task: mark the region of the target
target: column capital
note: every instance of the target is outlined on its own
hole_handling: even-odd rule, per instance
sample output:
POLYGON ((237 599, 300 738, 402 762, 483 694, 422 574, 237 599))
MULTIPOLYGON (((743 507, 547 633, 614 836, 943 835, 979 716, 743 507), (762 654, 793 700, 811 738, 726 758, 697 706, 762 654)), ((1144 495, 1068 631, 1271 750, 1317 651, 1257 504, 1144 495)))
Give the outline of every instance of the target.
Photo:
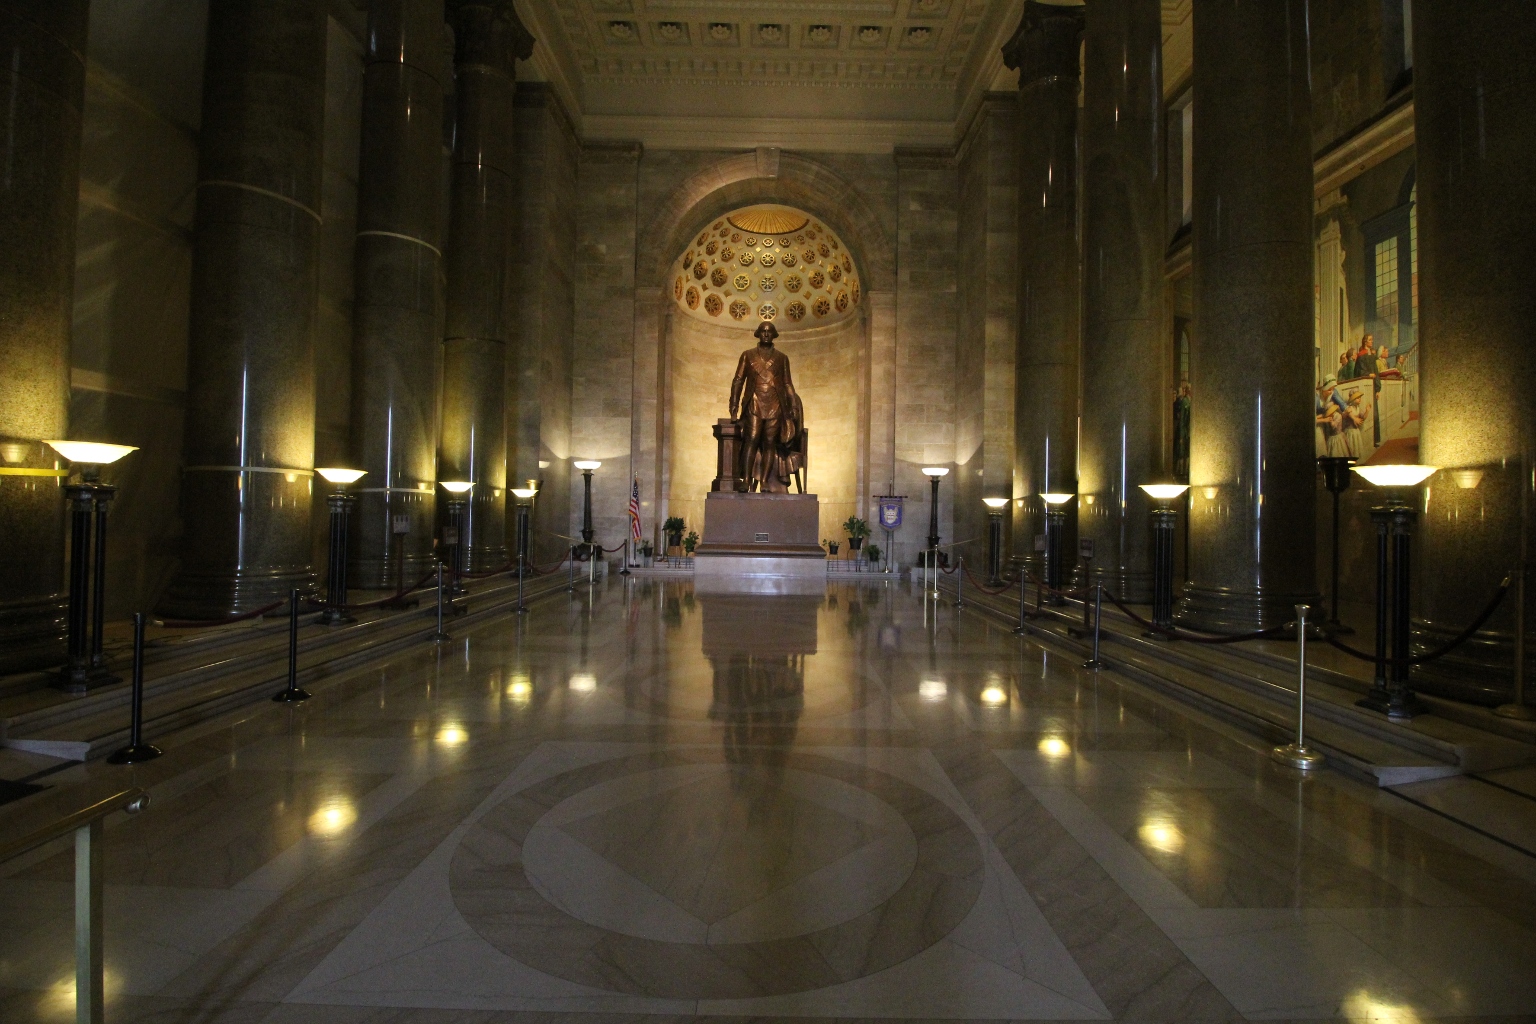
POLYGON ((512 3, 505 0, 449 0, 448 15, 454 30, 456 46, 455 62, 459 65, 480 65, 495 68, 511 75, 515 74, 515 60, 527 60, 531 55, 536 41, 522 23, 512 3))
POLYGON ((1084 8, 1080 6, 1066 6, 1029 0, 1026 4, 1019 26, 1002 51, 1006 66, 1020 71, 1019 85, 1021 89, 1033 83, 1054 78, 1076 78, 1080 77, 1079 44, 1084 24, 1084 8))

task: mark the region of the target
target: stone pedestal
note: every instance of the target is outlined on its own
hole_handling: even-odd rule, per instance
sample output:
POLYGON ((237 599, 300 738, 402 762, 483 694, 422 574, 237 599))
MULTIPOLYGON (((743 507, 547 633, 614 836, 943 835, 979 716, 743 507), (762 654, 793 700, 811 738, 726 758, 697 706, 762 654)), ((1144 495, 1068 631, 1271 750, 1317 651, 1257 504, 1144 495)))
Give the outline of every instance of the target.
POLYGON ((738 591, 769 593, 808 593, 825 586, 827 570, 824 550, 818 544, 819 502, 814 494, 770 494, 718 491, 709 493, 706 500, 704 537, 695 554, 695 587, 703 592, 738 591))
POLYGON ((711 430, 717 441, 717 475, 711 485, 711 492, 733 492, 743 490, 745 485, 738 475, 738 461, 741 433, 739 421, 722 417, 711 430))

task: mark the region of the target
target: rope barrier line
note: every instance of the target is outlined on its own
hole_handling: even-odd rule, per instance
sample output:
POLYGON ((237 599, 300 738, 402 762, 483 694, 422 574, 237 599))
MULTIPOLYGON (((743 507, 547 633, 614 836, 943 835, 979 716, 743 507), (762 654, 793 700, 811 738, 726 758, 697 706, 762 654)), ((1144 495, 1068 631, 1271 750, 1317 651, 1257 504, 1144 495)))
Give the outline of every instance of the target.
POLYGON ((608 548, 598 545, 600 551, 604 553, 614 553, 624 549, 626 543, 622 542, 620 544, 612 548, 608 548))
MULTIPOLYGON (((1510 586, 1510 580, 1507 576, 1477 618, 1456 636, 1436 650, 1400 659, 1389 656, 1381 658, 1382 664, 1424 664, 1444 656, 1471 638, 1487 621, 1500 605, 1510 586)), ((1337 639, 1334 635, 1324 632, 1323 637, 1330 645, 1357 659, 1374 663, 1378 660, 1374 654, 1363 652, 1337 639)))
POLYGON ((1011 589, 1015 581, 1006 582, 1002 588, 991 588, 979 580, 968 568, 964 568, 964 573, 971 583, 984 593, 994 595, 999 595, 1004 593, 1011 589))
POLYGON ((379 607, 402 598, 423 588, 427 582, 435 576, 435 569, 426 573, 410 587, 396 592, 387 597, 365 603, 351 604, 341 606, 347 611, 362 610, 379 607))
POLYGON ((177 629, 198 629, 211 628, 240 622, 259 617, 281 607, 287 603, 285 599, 249 612, 216 620, 163 620, 158 623, 162 628, 177 629))

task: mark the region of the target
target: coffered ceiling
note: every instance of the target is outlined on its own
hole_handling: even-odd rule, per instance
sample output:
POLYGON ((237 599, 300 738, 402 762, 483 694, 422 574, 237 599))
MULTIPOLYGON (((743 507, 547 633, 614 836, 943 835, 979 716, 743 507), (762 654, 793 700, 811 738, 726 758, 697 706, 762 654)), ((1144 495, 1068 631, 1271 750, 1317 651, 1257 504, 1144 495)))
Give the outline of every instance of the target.
MULTIPOLYGON (((539 41, 533 59, 519 76, 549 79, 571 109, 585 138, 637 140, 661 148, 781 146, 802 149, 882 151, 897 145, 951 145, 988 89, 1013 87, 1013 77, 1001 65, 1000 50, 1021 17, 1023 0, 551 0, 518 0, 519 13, 539 41)), ((1165 29, 1171 17, 1187 23, 1190 0, 1163 0, 1165 29)))

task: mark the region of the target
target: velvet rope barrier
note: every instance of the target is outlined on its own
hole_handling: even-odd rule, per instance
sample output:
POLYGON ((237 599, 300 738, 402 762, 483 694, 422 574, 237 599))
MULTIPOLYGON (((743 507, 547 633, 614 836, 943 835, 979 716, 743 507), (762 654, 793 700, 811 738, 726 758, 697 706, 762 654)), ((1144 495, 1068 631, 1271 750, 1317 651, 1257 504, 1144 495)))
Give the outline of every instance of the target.
POLYGON ((982 582, 966 567, 964 570, 966 576, 972 583, 978 589, 984 593, 992 595, 1000 595, 1010 590, 1016 581, 1008 581, 1000 588, 992 588, 982 582))
POLYGON ((1168 637, 1194 643, 1217 644, 1226 644, 1284 636, 1295 627, 1293 622, 1243 634, 1226 634, 1212 633, 1203 636, 1184 630, 1158 626, 1139 615, 1107 589, 1103 592, 1120 610, 1148 630, 1168 637))
POLYGON ((255 610, 226 618, 214 620, 163 620, 158 623, 162 628, 177 629, 195 629, 210 628, 239 622, 262 616, 287 604, 288 600, 284 599, 255 610))
MULTIPOLYGON (((1380 660, 1384 664, 1422 664, 1433 661, 1447 654, 1467 641, 1481 628, 1498 608, 1510 587, 1510 577, 1506 576, 1488 603, 1474 621, 1456 636, 1436 650, 1402 659, 1387 656, 1380 660)), ((1334 635, 1324 632, 1323 637, 1330 645, 1357 659, 1374 663, 1378 660, 1373 653, 1363 652, 1337 639, 1334 635)))

